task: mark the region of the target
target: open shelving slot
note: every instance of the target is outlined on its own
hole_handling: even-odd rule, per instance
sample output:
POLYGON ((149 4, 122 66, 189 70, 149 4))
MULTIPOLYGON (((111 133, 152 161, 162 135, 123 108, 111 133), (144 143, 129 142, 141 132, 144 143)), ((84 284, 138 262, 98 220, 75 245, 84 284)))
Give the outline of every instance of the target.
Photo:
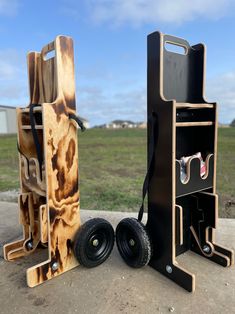
POLYGON ((18 147, 20 155, 21 175, 23 183, 22 184, 25 192, 29 193, 30 192, 36 193, 38 195, 45 197, 46 193, 45 172, 44 157, 41 163, 39 163, 38 157, 37 153, 37 149, 40 151, 41 156, 44 156, 44 152, 43 137, 44 137, 42 121, 42 111, 39 106, 34 108, 33 112, 33 116, 35 124, 35 128, 39 144, 38 148, 36 149, 34 142, 34 138, 30 122, 30 117, 29 108, 22 109, 22 108, 17 109, 18 131, 18 147))
POLYGON ((193 126, 190 128, 185 129, 183 128, 176 128, 176 146, 175 177, 176 197, 203 190, 209 188, 213 187, 214 171, 214 125, 209 125, 193 126), (182 180, 182 167, 180 158, 190 156, 188 161, 184 170, 186 175, 186 179, 182 180), (205 164, 205 174, 201 177, 201 160, 194 155, 199 152, 201 153, 202 159, 205 164))
POLYGON ((200 159, 196 157, 192 157, 189 161, 186 167, 187 173, 186 179, 184 182, 181 178, 181 165, 179 160, 176 160, 176 197, 204 190, 213 187, 213 180, 214 158, 213 154, 209 154, 211 155, 208 155, 205 162, 206 168, 206 172, 204 176, 201 176, 200 173, 201 167, 201 163, 200 159))
POLYGON ((184 109, 180 108, 181 109, 176 109, 176 123, 189 122, 196 122, 200 123, 205 122, 215 122, 215 110, 207 108, 202 108, 198 109, 192 108, 188 109, 184 109))
POLYGON ((189 156, 193 155, 198 152, 202 152, 201 153, 203 160, 205 160, 207 156, 214 153, 214 125, 208 126, 193 126, 187 129, 181 128, 176 128, 176 133, 175 156, 178 161, 184 156, 189 156))
POLYGON ((210 107, 208 107, 202 108, 204 107, 197 108, 193 107, 187 108, 182 108, 182 107, 176 109, 176 127, 181 127, 202 126, 210 126, 214 124, 215 122, 215 110, 210 107))
POLYGON ((196 233, 196 240, 198 240, 204 244, 206 243, 206 238, 202 231, 203 227, 216 228, 218 211, 218 197, 214 194, 207 191, 203 191, 205 192, 192 193, 188 195, 177 198, 175 212, 176 210, 176 238, 176 256, 190 249, 194 250, 195 246, 195 241, 194 237, 196 233))
MULTIPOLYGON (((24 108, 26 109, 19 109, 18 118, 19 116, 19 122, 18 122, 21 128, 26 130, 31 129, 30 119, 30 115, 29 108, 24 108)), ((40 106, 38 106, 33 108, 33 113, 35 125, 35 129, 42 129, 43 127, 42 115, 42 111, 40 106)))
POLYGON ((24 177, 24 188, 25 190, 34 192, 41 196, 46 196, 46 190, 45 173, 45 169, 44 162, 40 167, 40 165, 37 159, 33 157, 26 159, 26 157, 22 155, 21 158, 21 164, 22 174, 24 177))

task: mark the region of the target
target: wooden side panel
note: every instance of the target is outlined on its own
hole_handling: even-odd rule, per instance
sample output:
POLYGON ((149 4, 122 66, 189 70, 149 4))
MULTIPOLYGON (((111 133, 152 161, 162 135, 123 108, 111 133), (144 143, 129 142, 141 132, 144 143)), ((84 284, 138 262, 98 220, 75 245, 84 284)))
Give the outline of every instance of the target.
POLYGON ((41 205, 43 206, 40 206, 40 238, 42 243, 47 243, 48 241, 48 213, 47 206, 45 205, 41 205))
POLYGON ((69 118, 69 113, 76 114, 73 47, 73 42, 71 38, 59 35, 55 40, 44 47, 41 52, 30 52, 27 57, 29 82, 30 104, 27 108, 17 110, 18 128, 18 138, 20 171, 21 195, 19 203, 20 215, 20 221, 24 229, 24 239, 5 245, 4 250, 4 257, 9 260, 32 253, 37 247, 40 242, 48 247, 48 259, 42 263, 27 269, 27 281, 29 286, 33 287, 78 265, 72 249, 74 237, 80 226, 79 203, 78 168, 77 124, 69 118), (30 122, 30 109, 33 103, 38 105, 33 108, 33 114, 37 136, 33 135, 30 122), (37 137, 39 142, 38 150, 42 155, 42 164, 39 163, 39 158, 36 147, 37 137), (56 52, 51 56, 47 53, 56 52))
POLYGON ((63 36, 57 37, 55 42, 56 46, 57 70, 58 74, 58 78, 59 98, 63 100, 66 105, 66 110, 69 114, 70 112, 74 113, 76 109, 75 96, 75 90, 74 67, 74 55, 73 42, 71 38, 63 36))
POLYGON ((39 82, 40 90, 40 100, 39 98, 40 103, 51 103, 55 101, 57 99, 58 95, 58 73, 56 65, 56 56, 50 57, 52 58, 47 58, 46 53, 47 53, 54 50, 54 43, 52 43, 43 48, 43 49, 41 53, 41 56, 39 60, 39 66, 38 64, 40 71, 39 70, 40 78, 39 82))
POLYGON ((183 245, 183 208, 181 206, 177 205, 176 206, 175 208, 176 212, 176 225, 175 240, 175 244, 178 245, 183 245))
POLYGON ((13 260, 15 259, 29 254, 30 252, 25 249, 25 243, 31 238, 30 223, 30 211, 29 207, 32 200, 32 193, 25 193, 20 195, 18 199, 19 211, 19 221, 20 223, 23 227, 23 238, 21 239, 7 244, 3 247, 4 257, 7 260, 13 260))
POLYGON ((45 162, 47 177, 48 223, 48 239, 49 259, 44 263, 28 269, 27 274, 27 278, 29 286, 34 286, 62 273, 78 265, 77 261, 73 254, 72 247, 74 236, 80 226, 79 203, 78 170, 78 158, 77 135, 77 129, 73 122, 70 121, 66 115, 62 113, 59 117, 59 119, 52 106, 44 104, 43 109, 44 137, 45 162), (54 271, 52 265, 58 262, 58 269, 54 271))
POLYGON ((29 87, 30 101, 31 104, 40 104, 40 96, 39 77, 39 66, 40 53, 38 52, 29 52, 27 56, 28 74, 29 87))
POLYGON ((31 192, 31 197, 29 200, 29 209, 30 225, 30 229, 32 240, 32 246, 31 252, 36 249, 40 241, 40 230, 39 211, 39 207, 43 204, 45 203, 45 197, 40 196, 40 195, 33 192, 32 194, 31 192))
POLYGON ((31 52, 27 55, 28 67, 29 79, 30 101, 31 104, 35 104, 50 103, 54 102, 57 98, 58 94, 58 85, 56 61, 56 56, 50 57, 52 58, 47 58, 47 53, 53 51, 55 47, 54 46, 54 41, 44 47, 41 53, 37 52, 31 52))

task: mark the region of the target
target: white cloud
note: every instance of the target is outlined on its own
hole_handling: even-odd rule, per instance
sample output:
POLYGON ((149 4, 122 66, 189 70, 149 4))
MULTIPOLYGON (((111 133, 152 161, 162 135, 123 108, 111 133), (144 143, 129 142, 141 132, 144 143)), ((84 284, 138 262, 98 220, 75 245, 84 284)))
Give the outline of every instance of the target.
POLYGON ((17 105, 22 102, 26 100, 26 96, 28 92, 27 81, 27 74, 26 59, 24 55, 20 52, 12 49, 6 49, 4 50, 0 50, 0 104, 4 104, 17 105))
POLYGON ((4 81, 9 80, 16 78, 17 75, 19 71, 19 61, 23 61, 19 59, 19 54, 17 51, 10 49, 6 49, 4 50, 0 50, 0 81, 4 81))
POLYGON ((221 123, 230 123, 235 117, 235 70, 230 72, 222 74, 213 78, 208 80, 206 89, 207 91, 208 100, 217 102, 219 106, 219 118, 218 118, 221 123))
POLYGON ((129 23, 135 26, 146 24, 163 22, 172 23, 181 23, 199 18, 216 19, 223 17, 234 5, 234 0, 192 0, 194 1, 186 0, 86 0, 87 2, 91 17, 96 23, 109 22, 116 26, 129 23))
MULTIPOLYGON (((79 113, 90 121, 91 125, 107 123, 115 119, 127 119, 135 121, 146 121, 146 113, 147 107, 145 82, 143 82, 136 87, 134 83, 126 88, 124 82, 120 82, 118 90, 114 91, 112 87, 108 89, 104 87, 105 83, 100 84, 92 82, 87 85, 78 85, 77 98, 77 105, 79 113)), ((208 101, 217 102, 219 106, 219 122, 229 124, 235 117, 235 70, 228 73, 223 73, 217 76, 207 79, 206 86, 206 98, 208 101)), ((114 81, 114 86, 116 86, 114 81)))
POLYGON ((126 119, 136 121, 146 121, 146 91, 143 87, 138 89, 132 86, 126 91, 117 92, 100 87, 82 86, 84 87, 78 87, 77 96, 77 105, 78 113, 82 116, 86 118, 90 121, 91 125, 94 125, 106 123, 116 119, 126 119))
POLYGON ((14 16, 18 11, 19 5, 19 1, 17 0, 0 0, 0 15, 14 16))

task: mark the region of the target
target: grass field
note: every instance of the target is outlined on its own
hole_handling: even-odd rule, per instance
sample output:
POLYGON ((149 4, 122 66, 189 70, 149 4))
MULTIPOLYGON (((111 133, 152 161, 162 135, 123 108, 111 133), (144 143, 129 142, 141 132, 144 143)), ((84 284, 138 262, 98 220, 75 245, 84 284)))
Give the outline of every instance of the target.
MULTIPOLYGON (((81 203, 82 208, 101 210, 137 211, 140 205, 142 185, 146 170, 146 130, 137 129, 133 130, 129 129, 116 130, 96 129, 91 129, 83 133, 79 133, 79 156, 81 203)), ((235 217, 235 207, 231 206, 229 211, 225 209, 225 203, 229 200, 235 200, 235 128, 219 128, 218 149, 217 188, 220 198, 220 217, 235 217)), ((0 191, 4 191, 18 188, 18 160, 16 146, 16 136, 2 136, 0 139, 0 191)))

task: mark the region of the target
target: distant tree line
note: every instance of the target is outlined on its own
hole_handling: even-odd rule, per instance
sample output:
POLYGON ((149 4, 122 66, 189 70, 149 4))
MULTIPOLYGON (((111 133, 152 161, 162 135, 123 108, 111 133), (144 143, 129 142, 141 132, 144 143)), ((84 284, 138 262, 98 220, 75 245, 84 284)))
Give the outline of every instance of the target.
POLYGON ((231 127, 235 127, 235 119, 233 119, 230 125, 231 127))

